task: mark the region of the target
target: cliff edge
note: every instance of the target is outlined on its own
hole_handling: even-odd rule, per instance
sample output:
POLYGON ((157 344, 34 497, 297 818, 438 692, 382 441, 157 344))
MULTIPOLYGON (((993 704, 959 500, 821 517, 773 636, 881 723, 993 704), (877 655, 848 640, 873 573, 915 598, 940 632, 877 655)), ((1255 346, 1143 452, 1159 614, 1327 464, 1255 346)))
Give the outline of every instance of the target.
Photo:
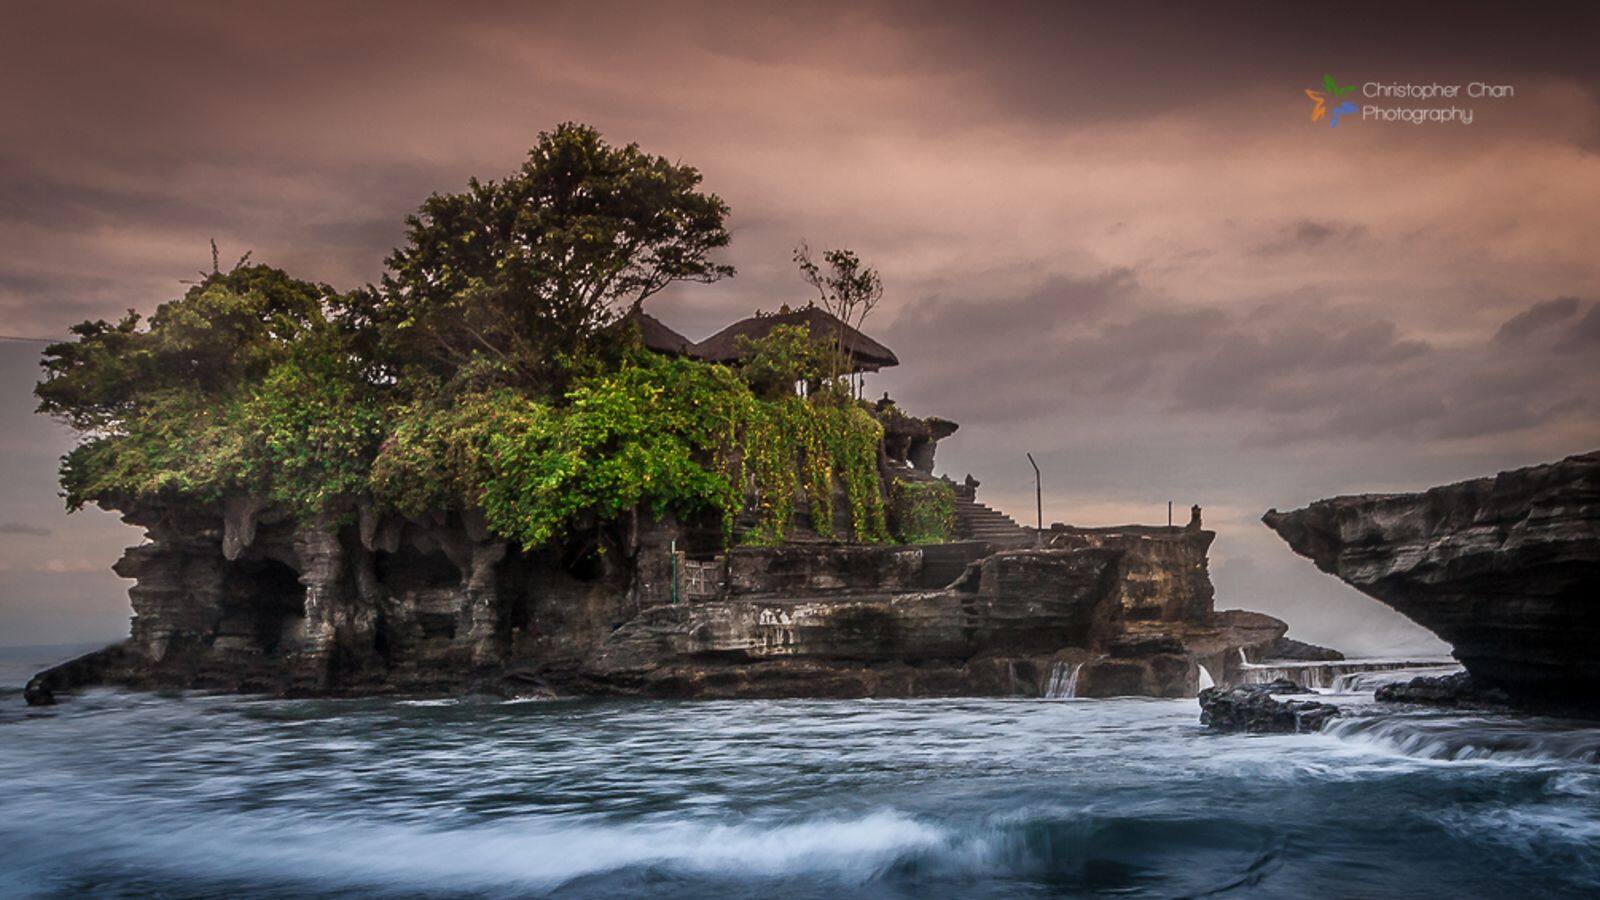
POLYGON ((1415 493, 1335 497, 1289 512, 1268 511, 1262 520, 1299 553, 1327 572, 1400 612, 1439 635, 1478 682, 1501 689, 1522 704, 1593 707, 1600 684, 1600 490, 1600 451, 1415 493))

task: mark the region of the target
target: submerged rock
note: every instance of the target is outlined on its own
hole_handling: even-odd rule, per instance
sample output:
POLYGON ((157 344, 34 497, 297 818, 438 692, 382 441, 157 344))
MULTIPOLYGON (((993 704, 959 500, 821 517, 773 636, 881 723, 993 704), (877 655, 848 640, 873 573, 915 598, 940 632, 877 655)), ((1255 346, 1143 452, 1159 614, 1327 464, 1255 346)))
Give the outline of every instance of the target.
POLYGON ((1592 709, 1600 687, 1600 579, 1600 451, 1417 493, 1336 497, 1285 513, 1270 510, 1262 520, 1316 566, 1406 615, 1446 640, 1476 683, 1503 690, 1518 705, 1592 709))
POLYGON ((1278 700, 1273 694, 1305 694, 1310 692, 1291 681, 1281 679, 1268 683, 1244 685, 1228 689, 1211 688, 1200 692, 1201 724, 1219 731, 1244 731, 1254 733, 1320 731, 1328 720, 1340 714, 1339 708, 1330 704, 1307 700, 1278 700))
POLYGON ((1439 676, 1420 676, 1409 681, 1380 686, 1375 693, 1375 699, 1381 702, 1410 703, 1449 707, 1503 707, 1509 704, 1510 698, 1504 690, 1477 681, 1466 671, 1439 676))
POLYGON ((57 700, 51 687, 46 681, 37 676, 29 680, 24 689, 24 699, 28 706, 46 706, 56 704, 57 700))

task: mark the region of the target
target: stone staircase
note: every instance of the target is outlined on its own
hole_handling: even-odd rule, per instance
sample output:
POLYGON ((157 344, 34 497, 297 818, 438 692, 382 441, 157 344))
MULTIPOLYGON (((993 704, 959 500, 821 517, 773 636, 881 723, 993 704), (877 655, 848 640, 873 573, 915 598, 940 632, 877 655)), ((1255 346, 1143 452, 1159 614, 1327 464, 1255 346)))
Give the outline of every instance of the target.
POLYGON ((969 497, 964 497, 958 492, 955 507, 957 534, 971 540, 985 541, 998 546, 1019 546, 1033 543, 1035 530, 1021 526, 1009 516, 969 497))

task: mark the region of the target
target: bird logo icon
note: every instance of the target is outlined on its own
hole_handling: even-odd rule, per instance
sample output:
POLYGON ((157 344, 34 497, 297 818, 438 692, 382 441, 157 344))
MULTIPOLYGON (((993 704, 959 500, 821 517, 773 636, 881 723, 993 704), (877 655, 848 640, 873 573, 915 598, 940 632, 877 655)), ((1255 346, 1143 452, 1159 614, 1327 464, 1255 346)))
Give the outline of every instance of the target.
POLYGON ((1358 106, 1353 102, 1339 100, 1345 95, 1357 89, 1354 85, 1340 86, 1331 75, 1325 74, 1323 80, 1323 90, 1306 89, 1305 94, 1313 103, 1311 122, 1318 122, 1327 118, 1331 127, 1336 127, 1340 118, 1344 115, 1358 111, 1358 106), (1329 99, 1335 102, 1330 106, 1329 99))

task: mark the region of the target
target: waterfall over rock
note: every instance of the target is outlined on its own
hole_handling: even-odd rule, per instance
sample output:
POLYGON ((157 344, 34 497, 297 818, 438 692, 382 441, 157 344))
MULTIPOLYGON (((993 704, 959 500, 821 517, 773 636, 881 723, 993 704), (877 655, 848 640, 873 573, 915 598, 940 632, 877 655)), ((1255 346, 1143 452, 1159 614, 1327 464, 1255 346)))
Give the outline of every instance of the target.
POLYGON ((1361 659, 1334 661, 1302 661, 1270 660, 1259 663, 1246 663, 1241 666, 1238 683, 1243 685, 1268 683, 1280 679, 1285 679, 1308 689, 1341 691, 1372 689, 1373 679, 1359 677, 1368 673, 1389 672, 1405 672, 1409 674, 1444 671, 1457 664, 1450 658, 1434 659, 1361 659))
POLYGON ((1048 699, 1063 699, 1076 697, 1078 677, 1083 666, 1082 662, 1076 663, 1057 662, 1052 668, 1044 696, 1048 699))

